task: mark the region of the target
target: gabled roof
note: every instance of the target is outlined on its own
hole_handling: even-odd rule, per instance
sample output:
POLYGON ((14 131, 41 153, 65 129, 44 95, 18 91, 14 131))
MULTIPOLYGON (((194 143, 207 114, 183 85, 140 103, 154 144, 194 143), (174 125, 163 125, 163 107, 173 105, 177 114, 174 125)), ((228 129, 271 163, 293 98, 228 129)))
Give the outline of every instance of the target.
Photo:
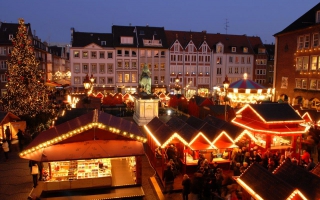
POLYGON ((180 129, 187 123, 179 118, 179 117, 174 116, 165 123, 174 131, 175 131, 175 132, 180 130, 180 129))
POLYGON ((26 156, 26 154, 31 154, 36 151, 45 148, 59 144, 63 144, 76 142, 80 142, 92 140, 106 140, 115 139, 119 138, 129 140, 136 140, 141 142, 145 142, 146 140, 145 134, 141 131, 138 125, 131 121, 127 121, 126 119, 116 117, 112 115, 95 110, 85 114, 58 125, 54 127, 42 132, 34 139, 31 142, 26 148, 19 156, 26 156))
POLYGON ((254 163, 249 166, 247 170, 241 174, 239 178, 235 180, 252 196, 256 199, 275 200, 283 200, 288 198, 295 190, 295 188, 279 178, 275 176, 258 163, 254 163), (261 198, 257 198, 257 196, 260 197, 261 198))
POLYGON ((316 20, 316 14, 320 9, 320 2, 300 17, 284 29, 281 31, 273 35, 276 36, 277 36, 281 34, 289 32, 306 28, 316 25, 317 25, 316 20))
POLYGON ((318 162, 318 164, 314 167, 315 168, 311 170, 311 174, 312 173, 318 176, 319 178, 320 176, 320 162, 318 162))
POLYGON ((295 188, 297 188, 309 199, 320 199, 320 177, 308 171, 300 166, 296 165, 289 161, 285 161, 275 170, 274 170, 273 174, 278 178, 284 181, 295 188))
MULTIPOLYGON (((18 31, 19 24, 17 23, 8 23, 0 22, 0 44, 11 45, 12 45, 12 41, 10 40, 9 39, 9 35, 13 35, 15 38, 18 31)), ((31 36, 32 36, 31 26, 30 23, 25 24, 28 30, 28 35, 31 36)))
POLYGON ((155 48, 168 49, 164 30, 164 27, 139 26, 125 26, 113 25, 112 28, 112 33, 114 38, 113 42, 113 46, 116 47, 137 47, 141 48, 146 47, 151 48, 155 48), (162 46, 144 46, 143 40, 154 40, 152 39, 156 40, 161 41, 162 46), (128 36, 133 37, 133 44, 121 44, 121 37, 123 36, 128 36), (137 43, 137 39, 138 37, 138 41, 137 43))
POLYGON ((205 122, 202 120, 196 117, 192 116, 191 116, 186 120, 186 124, 187 123, 191 126, 198 130, 203 126, 206 122, 205 122))
POLYGON ((305 115, 309 115, 308 118, 309 116, 311 121, 316 123, 320 121, 320 110, 310 109, 307 110, 303 109, 304 110, 299 109, 297 110, 304 119, 305 117, 305 115))
POLYGON ((195 95, 189 100, 189 104, 191 102, 195 102, 197 106, 203 106, 205 102, 205 105, 213 105, 213 103, 210 99, 206 97, 202 97, 197 95, 195 95))
POLYGON ((264 104, 248 104, 238 111, 237 114, 242 112, 245 109, 251 108, 253 110, 263 118, 266 122, 270 122, 279 121, 279 122, 286 121, 292 121, 303 122, 303 120, 299 114, 292 108, 292 106, 286 103, 266 103, 264 104))
POLYGON ((0 111, 0 125, 4 124, 8 122, 13 121, 20 120, 20 118, 12 113, 10 112, 6 112, 0 111))
POLYGON ((73 31, 72 47, 84 47, 90 44, 94 43, 102 47, 113 47, 112 40, 113 42, 113 37, 111 33, 101 33, 85 32, 81 32, 73 31), (102 41, 104 41, 107 43, 103 44, 102 45, 102 41))
POLYGON ((259 48, 265 49, 265 47, 260 37, 250 36, 248 36, 249 43, 251 46, 255 54, 264 55, 266 55, 266 53, 263 54, 259 53, 259 48))
MULTIPOLYGON (((207 105, 203 107, 209 108, 210 112, 214 113, 216 115, 221 115, 225 114, 225 112, 226 106, 224 105, 207 105)), ((234 109, 229 105, 227 105, 227 111, 232 110, 230 109, 234 109)))

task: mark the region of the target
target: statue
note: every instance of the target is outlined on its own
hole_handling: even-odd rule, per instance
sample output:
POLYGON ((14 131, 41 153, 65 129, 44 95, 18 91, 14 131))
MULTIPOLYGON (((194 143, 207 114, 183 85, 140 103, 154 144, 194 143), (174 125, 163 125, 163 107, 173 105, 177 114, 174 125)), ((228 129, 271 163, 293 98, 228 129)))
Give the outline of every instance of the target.
POLYGON ((142 72, 140 76, 139 83, 140 84, 143 91, 144 92, 148 94, 148 95, 151 94, 151 71, 150 73, 149 69, 147 65, 145 65, 142 70, 142 72))

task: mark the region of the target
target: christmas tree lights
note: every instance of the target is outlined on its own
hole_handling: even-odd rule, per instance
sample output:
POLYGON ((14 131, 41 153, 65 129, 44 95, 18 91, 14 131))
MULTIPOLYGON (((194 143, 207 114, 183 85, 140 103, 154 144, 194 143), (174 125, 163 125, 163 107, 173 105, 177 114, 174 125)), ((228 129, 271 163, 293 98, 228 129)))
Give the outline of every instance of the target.
POLYGON ((47 86, 44 85, 44 74, 43 70, 39 68, 39 61, 35 57, 34 49, 32 45, 32 40, 28 36, 28 29, 25 24, 23 19, 19 19, 19 24, 18 31, 15 38, 12 39, 13 47, 10 55, 9 53, 7 62, 8 70, 6 73, 7 83, 7 92, 1 99, 4 111, 11 112, 18 116, 26 116, 33 117, 40 113, 49 113, 53 114, 54 111, 47 97, 47 86))

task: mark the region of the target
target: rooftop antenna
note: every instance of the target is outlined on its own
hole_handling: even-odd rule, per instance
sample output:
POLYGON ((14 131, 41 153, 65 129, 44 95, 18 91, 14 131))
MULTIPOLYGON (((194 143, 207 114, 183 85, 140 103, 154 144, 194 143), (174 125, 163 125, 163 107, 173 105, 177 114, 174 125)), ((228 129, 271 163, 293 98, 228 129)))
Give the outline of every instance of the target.
POLYGON ((225 28, 226 31, 226 35, 228 30, 229 24, 228 26, 229 22, 228 19, 226 19, 225 26, 224 30, 225 28))

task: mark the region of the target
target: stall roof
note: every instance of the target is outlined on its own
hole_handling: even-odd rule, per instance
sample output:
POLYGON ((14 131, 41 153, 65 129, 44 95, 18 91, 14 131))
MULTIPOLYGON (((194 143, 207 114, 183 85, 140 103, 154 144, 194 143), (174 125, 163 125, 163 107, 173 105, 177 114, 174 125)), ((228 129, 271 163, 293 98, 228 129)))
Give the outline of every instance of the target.
POLYGON ((27 155, 21 157, 25 159, 45 162, 52 161, 77 160, 82 159, 108 158, 117 157, 122 157, 138 155, 143 155, 144 153, 143 144, 139 142, 135 141, 117 140, 92 140, 88 141, 70 143, 53 145, 36 151, 30 154, 25 154, 27 155))
POLYGON ((135 140, 141 142, 145 142, 146 140, 145 134, 141 131, 139 127, 135 124, 122 118, 119 118, 112 115, 95 110, 80 116, 42 132, 34 139, 31 142, 26 148, 26 150, 21 153, 20 156, 24 156, 25 154, 29 154, 34 151, 52 146, 59 144, 63 144, 73 142, 83 142, 87 140, 97 140, 118 139, 135 140))
POLYGON ((318 162, 318 163, 315 167, 311 172, 319 177, 320 177, 320 162, 318 162))
POLYGON ((292 186, 299 189, 308 199, 320 199, 320 177, 289 161, 285 161, 275 170, 273 172, 274 175, 278 178, 285 181, 286 182, 292 186))
POLYGON ((12 113, 10 112, 6 112, 0 111, 0 125, 4 124, 11 121, 20 120, 20 118, 12 113))
POLYGON ((244 89, 266 89, 265 87, 251 80, 247 79, 241 79, 237 81, 230 84, 229 87, 229 88, 244 89))
POLYGON ((256 199, 265 199, 280 200, 287 199, 295 190, 295 188, 284 181, 278 178, 271 173, 258 163, 254 163, 249 166, 247 170, 240 175, 236 180, 246 191, 256 199), (259 196, 260 198, 256 197, 259 196))

